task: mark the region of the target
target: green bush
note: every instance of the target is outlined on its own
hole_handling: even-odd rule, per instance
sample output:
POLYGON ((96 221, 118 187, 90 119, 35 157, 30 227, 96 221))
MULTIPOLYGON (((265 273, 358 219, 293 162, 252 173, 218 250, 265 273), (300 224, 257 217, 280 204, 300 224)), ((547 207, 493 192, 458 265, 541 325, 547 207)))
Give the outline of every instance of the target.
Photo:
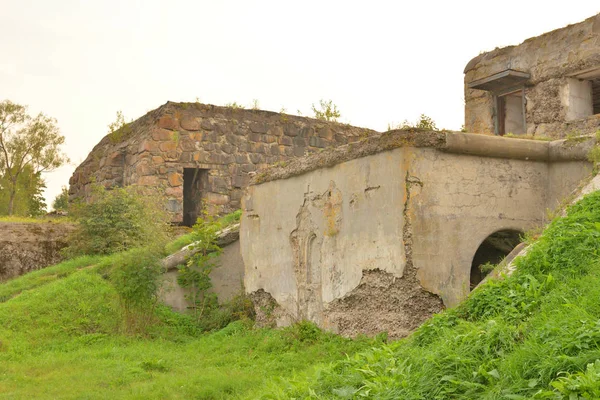
POLYGON ((121 254, 114 259, 110 273, 110 279, 119 295, 121 306, 124 316, 125 330, 130 333, 143 333, 153 321, 155 309, 159 300, 159 291, 164 270, 161 260, 162 253, 153 248, 137 248, 121 254))
POLYGON ((127 250, 137 247, 157 245, 163 245, 169 240, 169 215, 164 209, 162 200, 156 193, 148 192, 138 187, 116 188, 108 191, 102 187, 96 186, 89 202, 81 203, 73 207, 73 215, 79 224, 69 240, 69 246, 64 250, 67 256, 75 256, 85 254, 109 254, 127 250))

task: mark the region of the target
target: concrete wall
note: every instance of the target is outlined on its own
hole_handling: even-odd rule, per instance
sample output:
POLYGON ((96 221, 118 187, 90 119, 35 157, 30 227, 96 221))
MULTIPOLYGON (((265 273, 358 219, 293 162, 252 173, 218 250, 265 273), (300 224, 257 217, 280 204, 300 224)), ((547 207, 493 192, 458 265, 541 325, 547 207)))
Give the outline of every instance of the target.
MULTIPOLYGON (((243 292, 243 282, 244 266, 240 251, 240 242, 237 240, 223 247, 223 253, 214 260, 217 266, 210 275, 213 286, 211 291, 217 294, 220 302, 226 302, 243 292)), ((174 309, 182 312, 187 310, 190 304, 186 298, 187 290, 180 287, 177 282, 177 270, 171 270, 164 274, 164 287, 160 297, 162 301, 174 309)))
POLYGON ((55 264, 61 261, 60 250, 67 245, 66 240, 69 233, 74 229, 73 225, 62 223, 28 223, 0 222, 0 282, 23 274, 55 264))
POLYGON ((389 132, 384 135, 295 162, 287 168, 275 168, 248 188, 243 199, 243 215, 240 236, 245 267, 245 287, 262 309, 270 302, 277 324, 282 325, 301 319, 309 319, 328 329, 347 335, 385 331, 396 337, 405 335, 442 307, 455 305, 468 294, 471 263, 478 247, 489 235, 504 229, 525 231, 545 222, 546 209, 554 207, 559 199, 567 195, 591 169, 584 157, 587 144, 567 151, 563 142, 551 152, 549 143, 461 134, 389 132))
POLYGON ((223 107, 194 103, 168 103, 133 122, 116 134, 108 135, 92 150, 87 158, 75 171, 70 180, 70 198, 86 198, 90 193, 93 182, 109 187, 114 186, 140 185, 157 188, 166 196, 166 206, 173 215, 173 222, 183 222, 183 168, 199 168, 208 170, 208 175, 203 189, 202 200, 212 214, 227 213, 239 209, 242 190, 248 183, 249 175, 259 169, 275 163, 283 163, 291 159, 327 148, 348 143, 375 132, 368 129, 353 127, 348 125, 265 111, 223 107))
POLYGON ((585 111, 579 101, 588 95, 582 93, 577 82, 581 77, 590 78, 581 72, 600 67, 600 16, 596 15, 582 22, 529 39, 517 46, 510 46, 479 55, 469 62, 465 69, 465 127, 468 132, 481 133, 494 133, 494 100, 492 92, 468 88, 469 83, 492 75, 507 69, 511 69, 529 73, 532 77, 525 83, 527 134, 560 138, 569 133, 594 133, 600 126, 600 115, 593 115, 589 110, 585 111))

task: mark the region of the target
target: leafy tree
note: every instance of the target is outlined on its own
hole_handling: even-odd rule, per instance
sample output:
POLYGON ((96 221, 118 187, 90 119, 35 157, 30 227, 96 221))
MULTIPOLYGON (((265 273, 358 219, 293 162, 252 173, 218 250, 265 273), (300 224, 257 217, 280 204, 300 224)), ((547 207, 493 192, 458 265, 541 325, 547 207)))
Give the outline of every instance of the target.
POLYGON ((67 211, 68 207, 68 201, 69 197, 68 188, 65 186, 63 186, 59 195, 57 195, 52 204, 54 210, 57 211, 67 211))
POLYGON ((313 103, 311 107, 315 118, 317 119, 329 121, 336 121, 340 118, 341 114, 336 105, 332 103, 332 100, 324 101, 326 100, 321 99, 319 103, 320 109, 318 109, 313 103))
POLYGON ((60 148, 65 139, 60 133, 55 120, 41 113, 34 118, 27 114, 25 106, 14 103, 9 100, 0 102, 0 170, 5 181, 8 193, 7 215, 13 215, 15 206, 15 200, 19 179, 29 168, 32 176, 56 169, 69 161, 60 148))
MULTIPOLYGON (((31 166, 26 166, 23 172, 18 176, 16 187, 14 201, 13 215, 30 216, 36 216, 43 215, 46 211, 46 206, 43 194, 43 190, 46 186, 44 181, 40 173, 33 174, 31 166)), ((8 210, 10 182, 6 176, 0 174, 0 215, 6 215, 8 210)))

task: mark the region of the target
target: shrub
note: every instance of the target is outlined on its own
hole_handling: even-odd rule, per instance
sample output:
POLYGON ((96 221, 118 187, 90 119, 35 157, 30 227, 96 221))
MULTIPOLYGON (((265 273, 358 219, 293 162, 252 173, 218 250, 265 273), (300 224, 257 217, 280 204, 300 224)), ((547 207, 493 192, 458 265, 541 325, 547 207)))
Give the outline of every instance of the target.
POLYGON ((138 247, 165 244, 169 237, 169 215, 162 207, 161 198, 154 194, 145 192, 139 187, 116 188, 109 190, 96 186, 89 202, 79 204, 73 207, 73 214, 78 222, 78 227, 70 237, 69 244, 65 251, 66 255, 73 256, 84 254, 110 254, 138 247))
POLYGON ((143 333, 152 322, 155 309, 159 299, 158 295, 162 280, 162 274, 164 270, 161 260, 162 253, 155 248, 138 248, 118 255, 115 259, 110 274, 110 279, 119 295, 124 318, 125 328, 128 333, 143 333))

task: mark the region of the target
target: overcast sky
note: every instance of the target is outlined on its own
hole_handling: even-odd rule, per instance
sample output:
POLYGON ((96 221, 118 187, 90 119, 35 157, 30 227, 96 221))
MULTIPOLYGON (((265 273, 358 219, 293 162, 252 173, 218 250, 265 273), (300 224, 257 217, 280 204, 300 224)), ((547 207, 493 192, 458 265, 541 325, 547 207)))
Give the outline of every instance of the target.
POLYGON ((384 131, 388 124, 417 119, 422 112, 432 117, 440 128, 460 129, 464 119, 463 70, 467 62, 481 52, 521 42, 527 38, 583 20, 600 12, 599 0, 542 1, 506 0, 500 2, 447 0, 393 1, 305 1, 198 0, 194 1, 108 0, 86 1, 64 0, 0 0, 0 98, 28 105, 31 113, 43 112, 57 119, 66 140, 65 149, 73 163, 46 175, 47 186, 46 197, 49 204, 66 184, 73 171, 107 132, 107 125, 115 120, 116 111, 121 109, 128 119, 135 119, 169 101, 194 101, 222 105, 233 101, 249 106, 255 98, 263 109, 309 114, 310 104, 330 98, 341 110, 343 122, 384 131))

